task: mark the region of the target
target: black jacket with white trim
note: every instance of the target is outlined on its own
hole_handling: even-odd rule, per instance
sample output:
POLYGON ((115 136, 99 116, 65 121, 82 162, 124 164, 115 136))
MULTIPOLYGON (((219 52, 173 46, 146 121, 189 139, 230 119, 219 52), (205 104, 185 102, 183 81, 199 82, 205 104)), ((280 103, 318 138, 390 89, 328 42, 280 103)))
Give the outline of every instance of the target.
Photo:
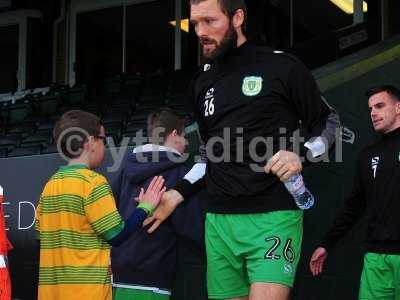
POLYGON ((175 187, 185 198, 195 190, 194 185, 199 185, 198 180, 205 182, 209 194, 208 211, 216 213, 254 213, 281 210, 293 210, 298 208, 284 186, 275 175, 264 173, 263 167, 272 155, 282 149, 296 151, 304 158, 318 156, 327 152, 335 140, 336 129, 340 126, 338 116, 322 97, 312 75, 300 61, 290 55, 267 48, 254 46, 246 42, 222 58, 212 62, 198 72, 193 85, 194 108, 202 139, 206 142, 206 168, 198 168, 205 170, 204 179, 199 171, 197 175, 188 176, 175 187), (304 138, 297 147, 291 138, 297 129, 301 129, 300 136, 304 138))

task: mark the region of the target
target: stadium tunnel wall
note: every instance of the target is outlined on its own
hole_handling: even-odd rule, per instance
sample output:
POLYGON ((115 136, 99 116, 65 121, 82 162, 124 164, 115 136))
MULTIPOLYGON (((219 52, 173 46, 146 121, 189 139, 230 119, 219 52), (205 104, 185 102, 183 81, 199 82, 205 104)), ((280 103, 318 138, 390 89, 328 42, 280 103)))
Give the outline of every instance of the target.
POLYGON ((316 70, 313 73, 326 99, 339 113, 343 127, 341 153, 333 154, 329 163, 320 163, 310 167, 305 170, 306 183, 315 194, 317 199, 315 207, 309 211, 305 211, 303 244, 303 248, 292 298, 298 300, 331 300, 342 299, 347 300, 358 299, 359 282, 363 263, 363 241, 365 237, 366 224, 363 218, 348 235, 329 253, 322 276, 313 278, 308 265, 310 257, 330 225, 332 224, 337 212, 343 205, 346 196, 350 193, 356 160, 360 150, 366 146, 376 141, 380 137, 374 132, 370 119, 368 105, 368 99, 365 95, 366 90, 375 86, 390 84, 400 87, 400 38, 396 37, 389 41, 369 48, 316 70))

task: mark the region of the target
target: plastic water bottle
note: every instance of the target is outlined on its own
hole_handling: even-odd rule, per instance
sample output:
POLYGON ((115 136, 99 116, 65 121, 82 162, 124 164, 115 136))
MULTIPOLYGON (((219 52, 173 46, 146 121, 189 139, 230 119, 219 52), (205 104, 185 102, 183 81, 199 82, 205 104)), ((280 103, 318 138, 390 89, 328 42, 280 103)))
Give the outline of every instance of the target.
POLYGON ((299 173, 300 174, 292 175, 286 182, 285 180, 284 184, 286 188, 293 197, 297 206, 301 209, 303 210, 311 208, 313 205, 315 200, 313 195, 311 193, 306 187, 304 183, 302 175, 299 173))

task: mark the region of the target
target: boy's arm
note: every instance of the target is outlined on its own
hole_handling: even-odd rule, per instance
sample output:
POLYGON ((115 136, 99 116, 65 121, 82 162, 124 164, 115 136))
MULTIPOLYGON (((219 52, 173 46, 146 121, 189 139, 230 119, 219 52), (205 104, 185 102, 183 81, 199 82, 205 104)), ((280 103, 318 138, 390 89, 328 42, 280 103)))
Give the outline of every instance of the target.
POLYGON ((98 235, 103 237, 108 243, 114 246, 117 246, 127 239, 131 233, 140 228, 144 220, 152 211, 156 205, 157 205, 162 194, 166 190, 163 188, 164 180, 160 177, 155 177, 145 193, 142 191, 139 197, 142 201, 127 220, 124 222, 116 209, 115 202, 111 189, 105 178, 101 176, 101 177, 95 184, 89 196, 84 202, 85 212, 93 229, 98 235))

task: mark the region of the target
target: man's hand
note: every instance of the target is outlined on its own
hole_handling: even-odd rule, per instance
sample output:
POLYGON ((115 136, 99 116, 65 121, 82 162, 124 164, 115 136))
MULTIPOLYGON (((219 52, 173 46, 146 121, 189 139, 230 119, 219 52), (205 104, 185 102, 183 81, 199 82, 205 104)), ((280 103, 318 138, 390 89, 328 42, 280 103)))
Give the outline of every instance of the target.
POLYGON ((285 181, 289 179, 293 175, 300 173, 302 169, 302 164, 300 158, 296 153, 288 151, 281 150, 271 157, 264 168, 266 173, 272 173, 279 177, 280 181, 285 181))
POLYGON ((309 263, 310 269, 312 274, 315 276, 319 275, 322 272, 325 260, 326 260, 328 254, 325 248, 321 247, 319 247, 313 253, 309 263))
POLYGON ((178 205, 184 200, 181 194, 175 190, 171 189, 163 194, 161 201, 159 205, 151 217, 146 218, 143 224, 145 226, 149 224, 153 223, 151 227, 149 228, 147 232, 150 233, 154 232, 160 225, 164 220, 170 216, 178 205))
POLYGON ((160 201, 162 196, 167 188, 164 185, 164 178, 161 176, 155 176, 150 183, 145 193, 143 188, 142 187, 140 193, 137 199, 140 203, 145 203, 149 205, 153 208, 157 207, 160 201))

